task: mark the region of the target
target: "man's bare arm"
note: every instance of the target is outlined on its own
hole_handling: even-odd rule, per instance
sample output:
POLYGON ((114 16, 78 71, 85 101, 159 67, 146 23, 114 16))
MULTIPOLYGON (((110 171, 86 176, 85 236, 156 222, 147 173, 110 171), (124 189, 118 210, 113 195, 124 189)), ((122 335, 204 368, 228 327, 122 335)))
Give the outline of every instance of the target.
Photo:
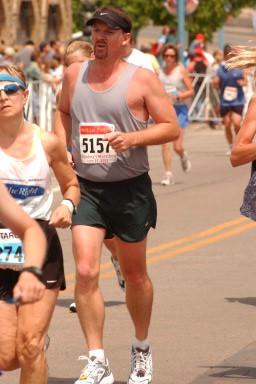
POLYGON ((124 151, 133 146, 138 146, 157 145, 176 140, 179 137, 180 131, 177 118, 176 113, 159 79, 154 75, 147 72, 143 71, 141 80, 137 82, 138 89, 143 89, 143 96, 146 110, 153 120, 154 124, 147 128, 140 131, 126 133, 116 132, 106 135, 106 139, 108 139, 112 147, 118 152, 124 151))

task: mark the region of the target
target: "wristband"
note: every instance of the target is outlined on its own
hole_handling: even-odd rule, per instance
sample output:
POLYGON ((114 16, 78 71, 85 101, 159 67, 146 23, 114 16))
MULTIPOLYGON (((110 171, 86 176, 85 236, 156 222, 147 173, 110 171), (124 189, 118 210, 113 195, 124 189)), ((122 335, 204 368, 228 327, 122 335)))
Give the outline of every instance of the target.
POLYGON ((69 210, 71 214, 72 216, 72 214, 76 214, 77 212, 77 208, 74 203, 71 199, 66 198, 62 200, 61 205, 65 205, 69 210))
POLYGON ((41 282, 43 273, 41 269, 41 268, 33 266, 27 266, 29 267, 24 267, 21 271, 21 273, 26 272, 32 273, 35 277, 36 276, 41 282))

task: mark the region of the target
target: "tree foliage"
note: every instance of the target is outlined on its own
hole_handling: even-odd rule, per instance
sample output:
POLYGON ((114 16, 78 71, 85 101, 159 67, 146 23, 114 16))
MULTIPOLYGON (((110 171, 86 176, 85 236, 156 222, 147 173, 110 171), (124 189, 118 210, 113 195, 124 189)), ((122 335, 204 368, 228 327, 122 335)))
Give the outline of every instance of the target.
POLYGON ((85 21, 89 18, 96 7, 95 0, 72 0, 72 5, 73 25, 73 30, 74 32, 84 30, 85 25, 85 21))
POLYGON ((73 24, 73 32, 75 32, 81 30, 82 30, 83 26, 82 7, 83 6, 80 0, 72 0, 72 6, 73 24))
MULTIPOLYGON (((162 25, 166 24, 177 25, 177 17, 169 14, 163 5, 163 0, 78 0, 72 0, 74 20, 75 25, 78 26, 82 24, 78 16, 86 12, 86 2, 93 3, 98 7, 111 5, 121 7, 129 13, 133 21, 133 27, 135 32, 152 21, 156 25, 162 25)), ((209 40, 211 40, 213 33, 223 25, 228 17, 233 16, 237 16, 243 7, 250 6, 255 6, 255 0, 199 0, 199 5, 196 11, 192 14, 186 16, 186 28, 191 39, 199 31, 205 34, 209 40)))
POLYGON ((131 17, 133 21, 133 27, 134 31, 138 31, 141 27, 146 25, 149 23, 150 19, 149 15, 152 9, 152 4, 153 4, 158 1, 154 0, 149 1, 147 0, 114 0, 116 1, 110 0, 97 0, 96 2, 97 6, 110 6, 108 5, 116 6, 120 7, 127 11, 128 13, 131 17))
POLYGON ((199 6, 196 11, 192 14, 186 17, 186 27, 189 33, 190 37, 194 38, 194 36, 198 31, 202 32, 207 36, 208 40, 212 39, 213 32, 221 28, 225 22, 228 18, 233 16, 237 16, 240 12, 245 6, 251 6, 255 4, 255 0, 234 0, 230 1, 224 0, 200 0, 199 6))

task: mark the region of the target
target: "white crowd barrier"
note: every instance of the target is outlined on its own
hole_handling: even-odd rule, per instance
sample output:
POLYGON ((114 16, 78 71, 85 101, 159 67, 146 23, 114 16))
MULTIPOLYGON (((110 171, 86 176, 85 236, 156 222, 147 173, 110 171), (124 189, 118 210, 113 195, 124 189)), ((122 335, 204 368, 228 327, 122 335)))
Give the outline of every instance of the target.
POLYGON ((29 96, 28 101, 25 108, 25 117, 31 122, 35 122, 40 126, 42 130, 48 131, 52 131, 53 120, 54 114, 56 107, 56 94, 51 85, 48 83, 41 81, 38 81, 29 83, 29 96))
MULTIPOLYGON (((188 113, 189 121, 210 122, 217 122, 221 120, 218 112, 219 108, 219 91, 212 85, 213 76, 209 74, 202 75, 196 73, 191 75, 193 79, 193 85, 195 90, 195 94, 190 104, 188 113)), ((52 131, 54 113, 56 108, 55 92, 53 90, 51 85, 42 81, 40 82, 34 82, 29 84, 30 95, 26 106, 25 113, 26 117, 29 121, 38 123, 41 128, 46 131, 52 131)), ((254 90, 252 84, 252 79, 248 78, 248 85, 245 89, 247 104, 254 90)))

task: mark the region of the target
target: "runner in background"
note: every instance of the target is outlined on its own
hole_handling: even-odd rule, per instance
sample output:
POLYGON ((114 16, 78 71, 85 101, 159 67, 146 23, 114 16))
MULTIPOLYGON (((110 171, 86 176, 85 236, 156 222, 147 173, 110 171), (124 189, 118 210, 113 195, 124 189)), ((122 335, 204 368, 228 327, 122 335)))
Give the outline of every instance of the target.
MULTIPOLYGON (((246 102, 243 87, 247 84, 247 80, 243 70, 234 68, 229 70, 226 67, 224 61, 220 66, 217 72, 216 76, 213 81, 214 86, 220 90, 220 114, 223 119, 225 129, 225 133, 229 148, 225 155, 230 156, 234 140, 233 127, 235 135, 240 131, 241 124, 245 103, 246 102)), ((232 49, 230 45, 227 44, 224 48, 224 60, 227 60, 232 49)))
POLYGON ((124 55, 123 57, 126 62, 139 66, 139 67, 147 69, 151 71, 154 71, 154 69, 150 58, 144 53, 136 48, 135 47, 135 42, 132 36, 131 37, 130 42, 124 48, 124 55))
MULTIPOLYGON (((194 93, 192 83, 187 70, 185 68, 178 60, 178 50, 176 46, 172 44, 166 44, 163 49, 164 68, 160 70, 159 79, 162 82, 169 97, 172 102, 177 115, 180 127, 180 134, 178 139, 173 142, 173 148, 180 158, 181 166, 184 172, 189 172, 191 168, 191 163, 185 150, 183 145, 184 137, 184 130, 188 124, 188 107, 190 100, 194 93)), ((172 169, 171 147, 171 143, 165 143, 162 147, 162 154, 165 171, 165 174, 161 184, 166 186, 174 184, 174 179, 172 169)))

